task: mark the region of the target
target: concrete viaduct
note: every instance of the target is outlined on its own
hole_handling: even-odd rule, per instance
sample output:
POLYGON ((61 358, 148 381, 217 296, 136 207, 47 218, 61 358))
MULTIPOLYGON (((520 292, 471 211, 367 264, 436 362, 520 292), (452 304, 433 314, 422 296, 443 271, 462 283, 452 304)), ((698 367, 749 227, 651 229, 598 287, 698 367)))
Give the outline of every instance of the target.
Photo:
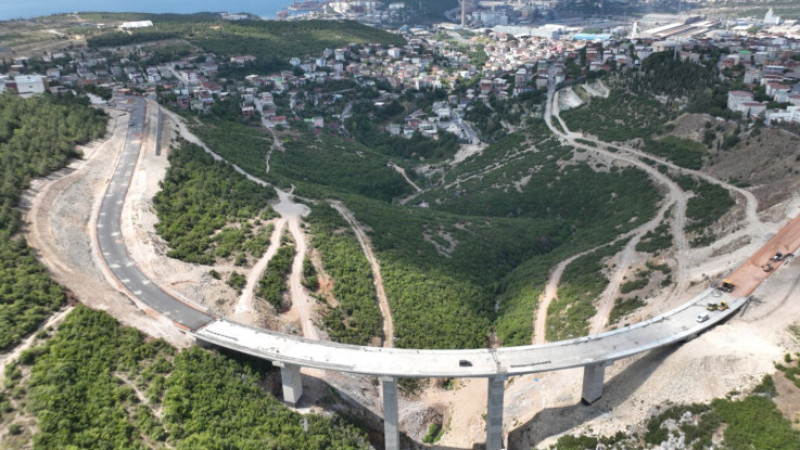
POLYGON ((729 317, 747 302, 747 298, 709 289, 682 306, 643 322, 600 334, 542 345, 460 350, 428 350, 364 347, 317 341, 256 328, 212 316, 166 292, 147 278, 138 268, 128 252, 121 235, 120 217, 130 181, 140 152, 146 102, 137 98, 128 107, 131 117, 127 139, 101 205, 97 222, 97 242, 107 274, 115 284, 141 305, 169 318, 182 328, 190 331, 198 343, 215 345, 271 361, 280 368, 284 401, 294 406, 302 396, 301 367, 354 373, 379 377, 382 386, 386 450, 399 450, 397 377, 479 377, 488 379, 486 449, 497 450, 503 446, 503 425, 504 382, 509 376, 584 367, 582 398, 588 405, 602 396, 605 367, 619 359, 692 338, 729 317), (731 306, 728 310, 711 312, 708 320, 697 322, 698 314, 706 313, 705 304, 725 300, 731 306))

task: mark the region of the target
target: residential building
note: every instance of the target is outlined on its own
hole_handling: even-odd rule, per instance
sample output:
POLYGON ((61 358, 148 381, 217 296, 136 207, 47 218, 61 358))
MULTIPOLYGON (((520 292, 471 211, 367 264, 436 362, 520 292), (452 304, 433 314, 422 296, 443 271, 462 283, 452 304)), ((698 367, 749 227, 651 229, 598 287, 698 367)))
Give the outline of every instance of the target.
POLYGON ((25 97, 44 93, 47 87, 45 77, 38 75, 17 75, 14 79, 16 86, 18 95, 25 97))

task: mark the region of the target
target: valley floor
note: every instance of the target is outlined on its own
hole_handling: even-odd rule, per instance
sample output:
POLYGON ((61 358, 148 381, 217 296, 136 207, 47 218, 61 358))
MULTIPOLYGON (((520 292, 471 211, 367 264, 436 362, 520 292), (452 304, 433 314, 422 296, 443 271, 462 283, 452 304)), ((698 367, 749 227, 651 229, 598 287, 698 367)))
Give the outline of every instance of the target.
MULTIPOLYGON (((620 361, 607 369, 604 397, 590 407, 580 404, 581 369, 516 377, 507 380, 505 422, 509 449, 552 444, 554 437, 569 430, 611 434, 644 420, 657 404, 703 402, 735 390, 748 390, 774 371, 773 363, 788 351, 798 351, 798 343, 790 339, 785 329, 800 319, 800 302, 794 301, 800 281, 799 261, 791 260, 754 291, 754 299, 739 316, 685 344, 620 361)), ((118 320, 181 347, 191 344, 185 335, 164 318, 143 312, 131 301, 108 284, 88 234, 104 186, 127 127, 127 117, 119 111, 111 111, 110 137, 105 141, 85 150, 85 160, 74 163, 70 174, 33 183, 26 236, 59 283, 69 288, 82 303, 111 312, 118 320)), ((253 301, 250 292, 238 299, 224 283, 209 278, 208 269, 165 257, 167 246, 155 233, 156 216, 151 201, 167 168, 166 154, 154 155, 155 104, 149 104, 144 148, 123 212, 124 235, 132 256, 154 281, 196 301, 205 308, 250 324, 325 339, 325 333, 318 328, 313 302, 298 283, 292 282, 291 296, 298 307, 276 317, 253 301)), ((741 264, 791 218, 800 214, 800 194, 793 192, 787 201, 761 210, 750 193, 736 188, 738 212, 719 241, 705 248, 690 249, 682 230, 687 197, 682 191, 672 189, 673 182, 639 160, 641 154, 619 145, 617 153, 584 146, 596 161, 622 161, 646 169, 668 192, 660 214, 673 207, 671 227, 676 233, 676 286, 663 290, 627 320, 636 322, 681 304, 721 276, 741 264)), ((484 423, 486 380, 457 380, 446 390, 440 380, 419 394, 401 400, 401 429, 418 442, 422 439, 432 416, 441 415, 446 431, 438 445, 448 448, 469 448, 485 439, 484 423)), ((327 396, 326 382, 366 410, 380 416, 380 391, 368 378, 306 370, 308 406, 327 396)), ((609 312, 621 281, 648 258, 633 251, 633 242, 616 259, 612 287, 600 298, 593 333, 606 328, 609 312)), ((275 207, 282 217, 274 220, 277 229, 288 228, 301 249, 308 240, 300 225, 303 214, 287 196, 282 207, 275 207)), ((168 118, 163 142, 186 132, 168 118)), ((538 343, 543 342, 545 313, 532 318, 538 343)), ((566 142, 580 147, 575 138, 593 139, 573 132, 552 130, 566 142)), ((558 273, 555 269, 542 305, 557 295, 558 273)), ((631 233, 639 237, 660 222, 661 216, 631 233)), ((558 98, 554 98, 546 116, 558 118, 558 98)))

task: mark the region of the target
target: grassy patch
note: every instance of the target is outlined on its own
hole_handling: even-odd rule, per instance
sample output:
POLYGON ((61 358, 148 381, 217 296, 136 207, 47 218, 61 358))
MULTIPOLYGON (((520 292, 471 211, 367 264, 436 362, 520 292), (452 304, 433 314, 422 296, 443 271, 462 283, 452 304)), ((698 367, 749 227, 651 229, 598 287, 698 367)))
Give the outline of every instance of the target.
POLYGON ((715 223, 735 205, 735 201, 725 188, 701 179, 697 179, 687 175, 680 175, 674 179, 684 191, 692 191, 694 196, 688 200, 686 213, 687 223, 685 230, 691 233, 696 233, 697 237, 692 242, 692 246, 699 246, 706 245, 713 240, 713 235, 709 228, 715 223))
POLYGON ((681 405, 671 407, 657 415, 652 417, 647 421, 646 426, 647 431, 644 436, 645 443, 653 445, 657 445, 667 440, 669 433, 668 429, 663 426, 665 421, 670 420, 678 421, 684 414, 689 413, 694 415, 704 413, 712 409, 709 405, 697 404, 681 405))
POLYGON ((237 293, 237 295, 241 295, 242 291, 246 284, 246 276, 235 271, 233 271, 229 276, 228 280, 226 282, 227 285, 234 289, 237 293))
POLYGON ((589 320, 596 314, 596 309, 593 303, 596 298, 610 282, 603 273, 605 267, 604 260, 624 248, 625 242, 621 242, 614 245, 608 245, 596 251, 578 258, 568 265, 563 274, 558 289, 558 299, 549 305, 548 312, 546 336, 548 341, 553 341, 581 337, 588 333, 589 320))
POLYGON ((782 415, 771 399, 762 396, 754 395, 739 401, 720 399, 715 400, 712 405, 723 421, 728 424, 724 434, 724 444, 729 448, 772 448, 777 449, 800 448, 800 435, 782 415))
POLYGON ((672 114, 658 101, 647 95, 636 95, 618 90, 612 90, 608 98, 593 98, 590 102, 575 108, 561 112, 561 116, 570 129, 583 131, 596 136, 601 140, 609 142, 626 141, 636 138, 645 138, 653 135, 660 131, 662 125, 672 118, 672 114))
POLYGON ((192 127, 192 131, 211 149, 229 161, 247 170, 250 174, 262 179, 266 177, 266 156, 272 144, 272 136, 262 128, 251 127, 235 121, 214 119, 206 116, 202 125, 192 127))
POLYGON ((785 377, 791 381, 800 389, 800 357, 792 359, 791 355, 787 354, 784 361, 786 365, 782 364, 776 364, 776 368, 783 373, 785 377))
POLYGON ((442 436, 444 432, 444 428, 441 424, 433 423, 429 425, 428 430, 426 434, 423 438, 423 442, 427 444, 433 444, 439 441, 442 436))
POLYGON ((623 294, 626 294, 638 290, 642 289, 647 286, 649 282, 649 278, 636 278, 636 279, 628 281, 622 284, 619 291, 623 294))
POLYGON ((323 134, 316 138, 306 134, 286 138, 284 142, 285 152, 273 152, 270 162, 270 173, 267 179, 279 185, 285 186, 296 185, 298 194, 314 197, 325 197, 339 193, 352 193, 388 202, 394 198, 412 193, 412 189, 399 173, 388 166, 389 158, 365 146, 330 135, 323 134))
POLYGON ((662 221, 653 231, 648 231, 636 245, 635 248, 637 252, 653 253, 657 254, 672 247, 673 243, 673 237, 668 224, 662 221))

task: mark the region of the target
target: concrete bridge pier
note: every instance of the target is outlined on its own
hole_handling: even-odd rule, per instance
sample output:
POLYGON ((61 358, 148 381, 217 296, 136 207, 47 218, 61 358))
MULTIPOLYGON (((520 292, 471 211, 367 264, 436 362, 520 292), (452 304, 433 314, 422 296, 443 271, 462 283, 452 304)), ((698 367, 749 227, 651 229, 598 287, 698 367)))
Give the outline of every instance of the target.
POLYGON ((608 363, 602 362, 599 363, 591 364, 584 366, 584 371, 582 393, 582 400, 586 405, 591 404, 600 398, 603 392, 604 374, 605 367, 608 363))
POLYGON ((397 387, 397 380, 393 377, 385 377, 380 377, 382 389, 384 420, 385 450, 399 450, 400 446, 399 429, 398 425, 399 421, 397 387))
POLYGON ((503 419, 504 397, 504 386, 506 377, 502 374, 488 378, 488 394, 486 423, 487 429, 486 446, 486 450, 501 450, 503 447, 503 419))
POLYGON ((302 396, 303 390, 300 368, 298 365, 279 361, 273 361, 273 365, 281 368, 281 379, 284 402, 292 406, 296 406, 302 396))

